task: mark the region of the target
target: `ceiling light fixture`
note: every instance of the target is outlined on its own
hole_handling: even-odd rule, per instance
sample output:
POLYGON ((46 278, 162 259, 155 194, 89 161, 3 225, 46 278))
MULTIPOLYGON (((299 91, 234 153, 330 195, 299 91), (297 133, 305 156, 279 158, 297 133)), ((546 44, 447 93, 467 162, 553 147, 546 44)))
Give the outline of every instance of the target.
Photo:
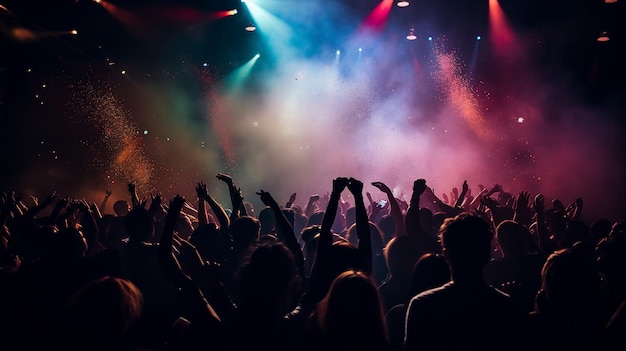
POLYGON ((415 40, 417 39, 417 35, 415 33, 413 28, 411 28, 407 36, 406 37, 407 40, 415 40))
POLYGON ((598 36, 597 41, 600 42, 606 42, 610 40, 609 36, 607 31, 604 31, 598 36))

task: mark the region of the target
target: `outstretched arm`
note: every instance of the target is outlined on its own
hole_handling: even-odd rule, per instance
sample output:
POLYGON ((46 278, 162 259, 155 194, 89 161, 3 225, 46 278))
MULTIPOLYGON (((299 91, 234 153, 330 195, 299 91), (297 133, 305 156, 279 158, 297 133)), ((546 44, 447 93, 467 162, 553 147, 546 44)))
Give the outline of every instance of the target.
POLYGON ((247 215, 246 209, 243 203, 244 198, 242 197, 241 189, 236 187, 231 176, 223 173, 219 173, 216 177, 220 180, 226 183, 228 187, 231 200, 232 207, 232 211, 230 219, 231 222, 240 217, 247 215))
POLYGON ((128 183, 128 189, 130 196, 131 194, 131 199, 133 208, 141 206, 140 200, 139 200, 136 189, 136 185, 134 181, 132 181, 128 183))
POLYGON ((546 257, 554 251, 555 246, 550 239, 550 235, 545 222, 545 217, 544 213, 545 209, 544 204, 544 196, 541 194, 537 194, 534 199, 534 203, 533 205, 535 212, 536 221, 537 225, 536 225, 539 244, 540 249, 546 257))
POLYGON ((272 196, 270 193, 263 190, 261 190, 257 193, 265 205, 270 207, 273 211, 275 216, 276 228, 277 234, 279 239, 284 242, 291 251, 296 259, 300 272, 304 272, 304 261, 303 254, 294 232, 293 228, 283 212, 280 206, 272 196))
POLYGON ((532 221, 532 215, 529 206, 528 207, 529 201, 529 193, 527 192, 521 191, 518 196, 515 202, 514 214, 513 220, 520 224, 526 226, 524 227, 529 228, 532 221))
POLYGON ((400 207, 390 188, 382 182, 374 182, 371 184, 386 194, 388 198, 388 202, 390 206, 390 213, 396 224, 395 236, 403 236, 407 235, 406 228, 404 220, 404 216, 400 207))
POLYGON ((367 273, 371 274, 372 270, 372 249, 369 220, 363 197, 363 183, 355 178, 350 178, 347 187, 354 197, 355 203, 355 208, 356 230, 359 241, 358 246, 359 251, 367 264, 367 273))
POLYGON ((469 188, 466 180, 465 179, 462 185, 462 191, 455 203, 454 206, 456 208, 462 208, 462 207, 464 200, 469 188))
POLYGON ((317 203, 320 199, 319 195, 315 194, 310 196, 307 205, 305 209, 305 214, 309 219, 318 209, 317 203))
POLYGON ((221 321, 219 317, 212 307, 207 301, 194 280, 183 271, 173 250, 172 246, 174 243, 174 228, 177 220, 182 210, 185 200, 183 196, 177 195, 170 202, 170 203, 159 245, 158 258, 160 264, 166 274, 172 281, 185 295, 194 306, 191 310, 193 314, 192 322, 208 326, 215 332, 221 325, 221 321))
POLYGON ((327 289, 331 282, 324 279, 328 274, 329 258, 328 256, 333 242, 333 237, 332 228, 336 215, 341 193, 346 187, 348 183, 348 178, 343 177, 339 177, 333 180, 333 187, 322 221, 318 243, 316 257, 312 269, 309 283, 312 294, 315 301, 319 301, 325 294, 327 289))
POLYGON ((198 196, 198 214, 197 212, 198 224, 199 226, 208 225, 208 217, 206 212, 205 203, 205 197, 208 196, 206 184, 199 182, 196 187, 196 192, 198 196))
POLYGON ((105 208, 107 204, 112 193, 111 189, 107 188, 105 192, 105 196, 99 207, 100 211, 103 213, 105 212, 105 208))

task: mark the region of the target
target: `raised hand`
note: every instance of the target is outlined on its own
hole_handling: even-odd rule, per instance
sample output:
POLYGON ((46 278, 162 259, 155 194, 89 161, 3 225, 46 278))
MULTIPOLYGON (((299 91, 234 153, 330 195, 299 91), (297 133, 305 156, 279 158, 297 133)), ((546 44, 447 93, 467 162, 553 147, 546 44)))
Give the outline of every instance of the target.
POLYGON ((131 194, 135 193, 136 189, 136 183, 133 181, 132 181, 128 183, 128 190, 131 194))
POLYGON ((206 184, 202 182, 198 182, 196 188, 196 192, 198 196, 198 198, 202 200, 207 198, 208 197, 208 193, 206 184))
POLYGON ((560 211, 565 213, 566 211, 564 206, 562 202, 558 199, 554 199, 553 201, 552 199, 552 203, 554 207, 555 208, 560 211))
POLYGON ((349 179, 345 177, 338 177, 333 180, 333 188, 332 190, 333 194, 339 194, 347 187, 349 183, 349 179))
POLYGON ((176 194, 170 201, 169 209, 169 213, 171 213, 177 217, 178 217, 186 201, 184 197, 182 195, 176 194))
POLYGON ((56 191, 54 192, 48 196, 46 198, 42 204, 43 207, 46 207, 52 204, 57 197, 56 192, 56 191))
POLYGON ((361 194, 363 189, 363 183, 360 181, 354 178, 349 178, 348 181, 347 187, 352 194, 361 194))
POLYGON ((524 209, 528 207, 529 201, 529 196, 530 196, 528 192, 520 191, 515 204, 516 204, 516 208, 514 209, 524 209))
POLYGON ((231 176, 227 174, 221 173, 220 173, 216 175, 217 179, 218 179, 224 182, 229 186, 233 186, 233 180, 231 176))
POLYGON ((413 191, 415 195, 421 195, 426 189, 426 180, 424 179, 416 179, 413 184, 413 191))
POLYGON ((297 193, 293 192, 295 193, 292 193, 288 201, 289 204, 293 204, 294 203, 296 199, 297 193))
POLYGON ((544 204, 545 199, 543 195, 541 194, 537 194, 534 199, 533 207, 536 213, 544 214, 543 213, 545 209, 544 204))
POLYGON ((391 189, 385 184, 382 182, 378 181, 376 182, 372 182, 371 184, 375 187, 379 189, 381 191, 387 194, 391 193, 391 189))
POLYGON ((447 193, 442 193, 442 195, 444 203, 449 204, 450 204, 448 197, 446 194, 447 193))
POLYGON ((275 199, 272 197, 270 193, 265 191, 261 189, 260 191, 255 194, 259 195, 261 200, 266 206, 273 207, 276 203, 275 199))

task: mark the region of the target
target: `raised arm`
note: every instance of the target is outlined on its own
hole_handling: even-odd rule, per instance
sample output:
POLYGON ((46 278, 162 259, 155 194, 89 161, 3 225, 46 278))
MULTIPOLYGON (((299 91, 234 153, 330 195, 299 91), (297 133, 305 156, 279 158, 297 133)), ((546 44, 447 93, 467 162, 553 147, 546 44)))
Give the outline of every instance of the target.
POLYGON ((74 201, 73 206, 76 208, 80 215, 80 223, 82 227, 82 231, 84 235, 87 242, 88 254, 94 254, 97 244, 99 241, 99 228, 95 217, 93 213, 90 209, 89 205, 85 199, 74 201))
POLYGON ((545 211, 544 202, 545 202, 543 194, 537 194, 534 199, 533 208, 534 206, 536 221, 536 225, 539 244, 540 249, 545 256, 546 257, 554 251, 555 246, 550 239, 550 235, 546 225, 544 211, 545 211))
POLYGON ((270 207, 274 211, 276 226, 276 231, 279 239, 285 243, 288 248, 292 251, 301 272, 304 272, 304 261, 303 254, 294 232, 293 228, 283 212, 280 206, 270 193, 261 189, 257 194, 265 205, 270 207))
POLYGON ((343 177, 339 177, 333 180, 333 187, 322 221, 316 254, 316 258, 313 264, 309 285, 315 301, 320 300, 325 294, 330 282, 323 279, 328 275, 329 265, 329 252, 332 246, 333 238, 332 228, 336 215, 339 201, 341 196, 341 192, 345 189, 348 183, 348 178, 343 177))
POLYGON ((358 247, 359 251, 367 264, 367 273, 371 274, 372 270, 372 248, 369 221, 363 197, 363 183, 355 178, 350 178, 347 187, 354 197, 355 205, 356 232, 359 240, 358 247))
POLYGON ((128 183, 128 191, 131 197, 132 204, 133 208, 141 206, 141 205, 136 189, 136 185, 134 181, 132 181, 128 183))
POLYGON ((208 195, 206 184, 199 182, 196 187, 196 192, 198 196, 198 214, 197 212, 198 224, 199 226, 208 225, 208 217, 206 212, 205 203, 205 199, 208 195))
POLYGON ((318 202, 320 198, 318 194, 310 195, 307 205, 305 209, 305 215, 309 218, 319 209, 317 205, 317 201, 318 202))
POLYGON ((391 190, 387 185, 382 182, 374 182, 371 184, 380 190, 387 195, 390 208, 390 213, 396 224, 395 236, 403 236, 407 235, 405 222, 403 213, 398 203, 391 190))
POLYGON ((99 207, 99 209, 103 214, 105 211, 105 209, 108 202, 112 193, 111 189, 109 188, 108 187, 105 191, 105 196, 101 203, 99 207))
POLYGON ((209 327, 209 332, 217 332, 221 324, 221 320, 215 311, 205 298, 195 281, 183 271, 179 262, 174 253, 172 246, 174 243, 174 228, 177 220, 182 210, 185 200, 182 196, 176 195, 170 202, 159 245, 158 256, 158 260, 165 273, 188 299, 194 307, 190 309, 192 315, 190 319, 194 323, 209 327))
POLYGON ((293 192, 295 193, 292 193, 289 199, 285 205, 285 208, 291 208, 291 207, 295 201, 297 196, 297 193, 293 192))
POLYGON ((231 222, 238 218, 248 214, 243 203, 244 198, 242 197, 241 189, 236 187, 231 176, 223 173, 219 173, 216 177, 220 180, 227 184, 229 190, 229 194, 231 199, 232 209, 230 220, 231 222))
POLYGON ((462 207, 464 200, 469 188, 466 180, 465 179, 462 185, 462 191, 460 195, 458 197, 454 205, 455 208, 462 208, 462 207))
POLYGON ((529 207, 529 193, 527 192, 521 191, 518 196, 515 202, 514 213, 513 220, 520 224, 524 226, 529 229, 532 222, 532 214, 529 207))

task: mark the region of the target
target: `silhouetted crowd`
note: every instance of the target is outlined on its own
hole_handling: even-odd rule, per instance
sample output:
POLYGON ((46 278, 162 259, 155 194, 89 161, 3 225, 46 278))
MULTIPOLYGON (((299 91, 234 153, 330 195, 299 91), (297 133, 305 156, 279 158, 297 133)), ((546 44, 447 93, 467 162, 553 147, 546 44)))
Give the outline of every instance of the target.
POLYGON ((228 173, 216 175, 228 190, 230 204, 220 204, 202 182, 192 184, 198 197, 190 200, 178 195, 166 201, 159 192, 141 200, 134 182, 128 184, 128 194, 111 204, 108 189, 100 205, 78 197, 58 198, 54 193, 41 200, 6 189, 0 196, 0 316, 0 345, 3 350, 134 350, 138 351, 195 350, 545 350, 626 350, 626 222, 599 218, 589 223, 582 220, 583 198, 578 198, 566 207, 559 199, 547 200, 542 194, 508 193, 500 185, 482 186, 475 196, 466 182, 439 198, 422 178, 414 180, 410 199, 397 198, 384 182, 371 183, 380 194, 364 193, 363 183, 355 178, 336 177, 324 196, 312 195, 299 205, 296 192, 283 204, 263 189, 256 192, 265 207, 255 210, 228 173), (341 194, 349 193, 352 204, 341 194))

